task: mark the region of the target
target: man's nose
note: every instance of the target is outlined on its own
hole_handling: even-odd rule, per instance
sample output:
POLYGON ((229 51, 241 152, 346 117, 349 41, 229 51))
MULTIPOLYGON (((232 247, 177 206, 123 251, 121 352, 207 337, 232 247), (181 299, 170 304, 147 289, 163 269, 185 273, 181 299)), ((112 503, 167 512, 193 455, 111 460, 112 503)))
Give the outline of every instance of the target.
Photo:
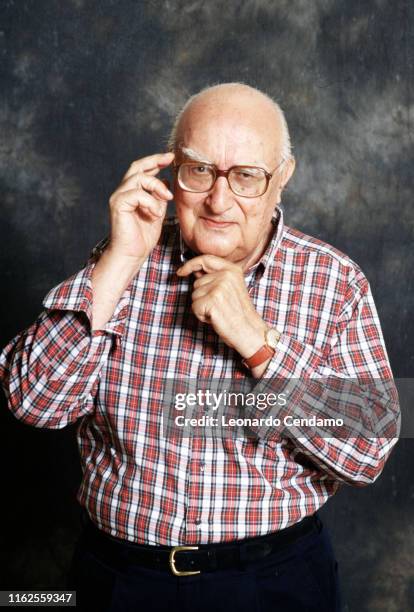
POLYGON ((233 206, 233 194, 225 177, 218 177, 206 200, 206 202, 212 211, 213 212, 218 214, 223 212, 227 210, 233 206))

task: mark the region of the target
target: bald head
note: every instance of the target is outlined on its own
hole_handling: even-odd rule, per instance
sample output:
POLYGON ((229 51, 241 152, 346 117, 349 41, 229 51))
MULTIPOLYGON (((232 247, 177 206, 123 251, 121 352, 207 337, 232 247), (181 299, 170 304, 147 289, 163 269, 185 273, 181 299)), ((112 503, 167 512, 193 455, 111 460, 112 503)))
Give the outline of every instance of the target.
POLYGON ((241 125, 245 126, 245 131, 255 133, 262 144, 266 154, 276 161, 284 162, 291 157, 291 149, 289 133, 284 115, 277 103, 264 93, 250 86, 240 83, 225 83, 203 89, 188 100, 177 116, 169 140, 169 149, 175 151, 184 145, 190 133, 211 122, 230 128, 230 133, 235 133, 241 125))

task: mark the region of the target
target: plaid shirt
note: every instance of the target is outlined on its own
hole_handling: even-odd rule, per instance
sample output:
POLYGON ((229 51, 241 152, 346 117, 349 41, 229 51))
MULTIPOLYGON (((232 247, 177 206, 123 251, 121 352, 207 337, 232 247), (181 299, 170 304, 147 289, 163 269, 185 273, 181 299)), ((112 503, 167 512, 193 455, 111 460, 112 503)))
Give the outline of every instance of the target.
MULTIPOLYGON (((166 219, 160 241, 124 293, 105 328, 91 332, 92 295, 91 274, 96 261, 91 257, 85 267, 50 291, 43 301, 44 309, 33 324, 9 342, 0 356, 0 376, 12 413, 23 422, 36 427, 61 428, 80 419, 77 434, 83 472, 78 498, 98 527, 113 536, 144 544, 170 545, 221 542, 262 535, 285 528, 319 509, 342 483, 364 485, 377 479, 397 437, 341 439, 274 436, 271 428, 259 438, 183 438, 178 442, 162 434, 159 399, 165 377, 250 376, 242 365, 240 356, 221 341, 211 327, 198 321, 191 311, 192 278, 178 278, 175 272, 185 258, 194 254, 186 253, 176 218, 166 219)), ((393 380, 369 284, 357 264, 331 246, 284 225, 281 208, 276 210, 274 235, 260 262, 245 275, 251 299, 265 321, 282 332, 278 347, 262 378, 334 374, 340 377, 364 376, 393 380)), ((396 410, 380 398, 367 397, 365 409, 396 410)))

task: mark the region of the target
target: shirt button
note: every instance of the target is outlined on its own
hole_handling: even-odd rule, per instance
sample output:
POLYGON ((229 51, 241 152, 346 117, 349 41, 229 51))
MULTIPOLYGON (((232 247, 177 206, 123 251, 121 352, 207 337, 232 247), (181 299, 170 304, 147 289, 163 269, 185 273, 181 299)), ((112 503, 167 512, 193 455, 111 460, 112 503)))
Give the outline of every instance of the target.
POLYGON ((200 466, 200 471, 203 472, 204 472, 205 466, 204 462, 203 464, 202 462, 200 466))
POLYGON ((202 521, 201 522, 201 518, 200 520, 199 518, 194 521, 194 522, 196 525, 200 525, 202 521))

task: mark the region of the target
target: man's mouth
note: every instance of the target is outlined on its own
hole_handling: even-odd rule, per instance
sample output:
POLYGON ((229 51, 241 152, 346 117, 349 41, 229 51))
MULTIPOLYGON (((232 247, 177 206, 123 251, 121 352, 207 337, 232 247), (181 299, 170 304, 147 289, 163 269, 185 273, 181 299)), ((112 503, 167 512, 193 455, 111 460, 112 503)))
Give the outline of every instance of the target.
POLYGON ((211 218, 205 217, 201 217, 201 218, 204 223, 208 227, 216 229, 223 229, 227 227, 229 227, 234 224, 233 222, 217 220, 215 220, 211 218))

